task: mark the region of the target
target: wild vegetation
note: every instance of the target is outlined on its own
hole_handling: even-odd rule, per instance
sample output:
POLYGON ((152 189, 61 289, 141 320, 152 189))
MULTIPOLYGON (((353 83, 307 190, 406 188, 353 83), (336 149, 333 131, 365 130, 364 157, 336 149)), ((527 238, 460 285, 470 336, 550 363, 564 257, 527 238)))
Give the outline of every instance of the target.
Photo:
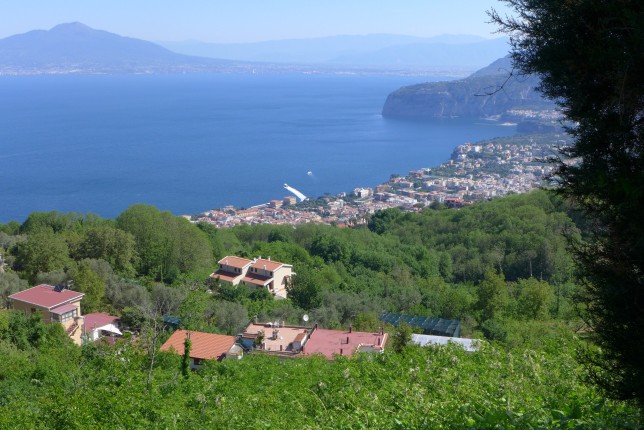
POLYGON ((419 213, 406 213, 394 208, 374 214, 365 228, 342 229, 324 225, 282 226, 261 225, 219 230, 207 224, 196 225, 150 206, 136 204, 111 221, 87 214, 33 213, 21 226, 13 222, 2 227, 0 238, 8 268, 1 275, 0 293, 3 298, 29 284, 45 282, 53 284, 73 282, 73 288, 86 294, 83 303, 84 312, 103 310, 132 318, 145 307, 181 317, 194 329, 235 333, 251 317, 299 322, 305 312, 325 327, 339 327, 358 322, 369 325, 380 312, 400 312, 462 320, 468 334, 476 334, 482 327, 511 325, 513 320, 545 320, 577 322, 573 309, 573 267, 562 232, 577 230, 560 201, 542 191, 523 196, 513 196, 460 210, 426 209, 419 213), (297 274, 289 288, 289 301, 275 301, 264 290, 252 291, 207 282, 208 276, 215 269, 216 261, 226 255, 252 257, 261 255, 292 264, 297 274), (495 287, 503 293, 497 299, 495 287))
POLYGON ((149 379, 150 359, 145 349, 136 343, 102 346, 88 345, 78 348, 68 344, 60 326, 50 325, 44 333, 33 335, 45 327, 40 323, 9 321, 12 328, 27 326, 22 330, 35 340, 18 346, 15 340, 7 339, 6 321, 0 320, 3 364, 0 368, 0 428, 327 428, 503 428, 514 429, 537 428, 637 428, 637 414, 631 406, 606 400, 581 381, 582 372, 572 355, 578 342, 570 336, 562 336, 539 350, 520 348, 509 350, 495 345, 484 345, 480 353, 468 354, 458 347, 428 348, 405 346, 401 351, 328 361, 322 358, 282 360, 260 355, 248 355, 240 361, 212 362, 196 373, 182 375, 182 356, 160 352, 149 379))
POLYGON ((72 281, 74 289, 84 292, 83 312, 104 311, 120 316, 140 340, 115 347, 88 345, 79 348, 69 343, 59 329, 8 311, 0 311, 0 344, 5 365, 0 376, 0 417, 9 428, 20 420, 38 426, 104 427, 239 426, 243 423, 278 427, 391 427, 396 428, 490 426, 524 428, 528 425, 567 428, 633 427, 638 423, 637 411, 627 404, 608 402, 585 383, 584 374, 575 361, 575 352, 592 348, 582 339, 585 327, 576 312, 574 268, 563 234, 581 235, 564 202, 543 190, 526 195, 515 195, 455 211, 436 207, 412 214, 393 209, 374 214, 365 227, 345 229, 323 225, 283 226, 262 225, 220 229, 204 224, 195 225, 150 206, 134 205, 113 220, 82 214, 34 213, 23 223, 0 225, 0 247, 7 264, 0 276, 0 299, 39 281, 55 284, 72 281), (375 330, 380 324, 377 317, 383 310, 462 320, 464 335, 488 340, 480 353, 469 355, 455 348, 421 349, 401 344, 381 356, 344 359, 329 363, 321 359, 284 361, 249 355, 239 362, 214 363, 187 378, 181 378, 181 357, 157 352, 166 335, 159 320, 164 315, 178 316, 185 329, 235 334, 252 318, 300 323, 304 312, 323 327, 338 328, 352 324, 357 330, 375 330), (219 258, 225 255, 266 256, 292 264, 296 273, 287 300, 274 300, 266 291, 230 287, 207 281, 219 258), (29 416, 48 417, 41 425, 29 416))

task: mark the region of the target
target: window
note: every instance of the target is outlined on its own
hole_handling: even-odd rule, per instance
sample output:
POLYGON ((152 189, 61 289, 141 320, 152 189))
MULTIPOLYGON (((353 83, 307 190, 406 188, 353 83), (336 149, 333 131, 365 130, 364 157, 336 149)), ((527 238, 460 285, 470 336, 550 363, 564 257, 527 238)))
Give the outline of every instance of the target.
POLYGON ((60 316, 60 322, 63 323, 73 319, 74 318, 78 315, 78 311, 77 309, 73 309, 72 311, 65 313, 60 316))

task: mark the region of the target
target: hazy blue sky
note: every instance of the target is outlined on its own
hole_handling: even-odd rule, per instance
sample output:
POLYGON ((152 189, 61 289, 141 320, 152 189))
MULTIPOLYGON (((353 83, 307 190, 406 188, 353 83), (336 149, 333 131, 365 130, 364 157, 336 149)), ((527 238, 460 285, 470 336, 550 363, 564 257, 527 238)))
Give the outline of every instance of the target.
POLYGON ((59 23, 78 21, 98 29, 103 29, 123 35, 150 40, 173 41, 192 39, 210 42, 247 42, 276 39, 303 38, 344 34, 363 34, 384 33, 429 36, 444 34, 471 34, 491 37, 495 27, 489 23, 485 11, 493 7, 500 11, 508 10, 496 0, 185 0, 15 0, 1 0, 0 5, 0 38, 35 29, 48 29, 59 23))

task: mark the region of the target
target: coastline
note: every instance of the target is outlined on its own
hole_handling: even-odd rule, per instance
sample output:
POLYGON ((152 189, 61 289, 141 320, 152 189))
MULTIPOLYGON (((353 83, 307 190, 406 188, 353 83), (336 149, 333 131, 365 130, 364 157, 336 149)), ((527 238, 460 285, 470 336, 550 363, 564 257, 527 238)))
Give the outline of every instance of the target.
POLYGON ((309 222, 342 226, 352 226, 364 224, 368 216, 379 210, 397 207, 407 211, 418 211, 429 205, 443 205, 448 208, 459 208, 481 201, 513 193, 524 193, 546 185, 553 166, 543 161, 555 152, 556 148, 566 144, 567 138, 564 134, 549 133, 532 135, 518 135, 458 145, 454 150, 449 160, 436 167, 412 170, 405 176, 393 174, 387 182, 371 187, 359 187, 349 192, 298 201, 296 196, 288 195, 280 200, 273 200, 246 208, 236 208, 231 205, 192 215, 181 215, 193 222, 204 222, 223 228, 239 225, 270 224, 279 225, 283 224, 296 225, 309 222))

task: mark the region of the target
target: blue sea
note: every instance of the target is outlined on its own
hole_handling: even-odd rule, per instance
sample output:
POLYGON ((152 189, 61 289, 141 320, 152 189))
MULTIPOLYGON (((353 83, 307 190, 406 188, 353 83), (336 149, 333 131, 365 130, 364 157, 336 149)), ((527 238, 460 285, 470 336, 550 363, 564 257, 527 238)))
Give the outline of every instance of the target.
POLYGON ((387 180, 392 173, 404 174, 412 169, 435 166, 447 160, 456 144, 514 134, 515 128, 486 122, 457 119, 416 122, 385 119, 380 113, 387 94, 399 87, 428 80, 415 77, 300 75, 248 75, 62 76, 0 77, 0 222, 23 221, 30 212, 57 210, 95 213, 112 218, 134 203, 148 203, 177 214, 196 213, 230 204, 244 208, 291 194, 282 188, 285 182, 311 197, 348 191, 359 186, 374 186, 387 180))

